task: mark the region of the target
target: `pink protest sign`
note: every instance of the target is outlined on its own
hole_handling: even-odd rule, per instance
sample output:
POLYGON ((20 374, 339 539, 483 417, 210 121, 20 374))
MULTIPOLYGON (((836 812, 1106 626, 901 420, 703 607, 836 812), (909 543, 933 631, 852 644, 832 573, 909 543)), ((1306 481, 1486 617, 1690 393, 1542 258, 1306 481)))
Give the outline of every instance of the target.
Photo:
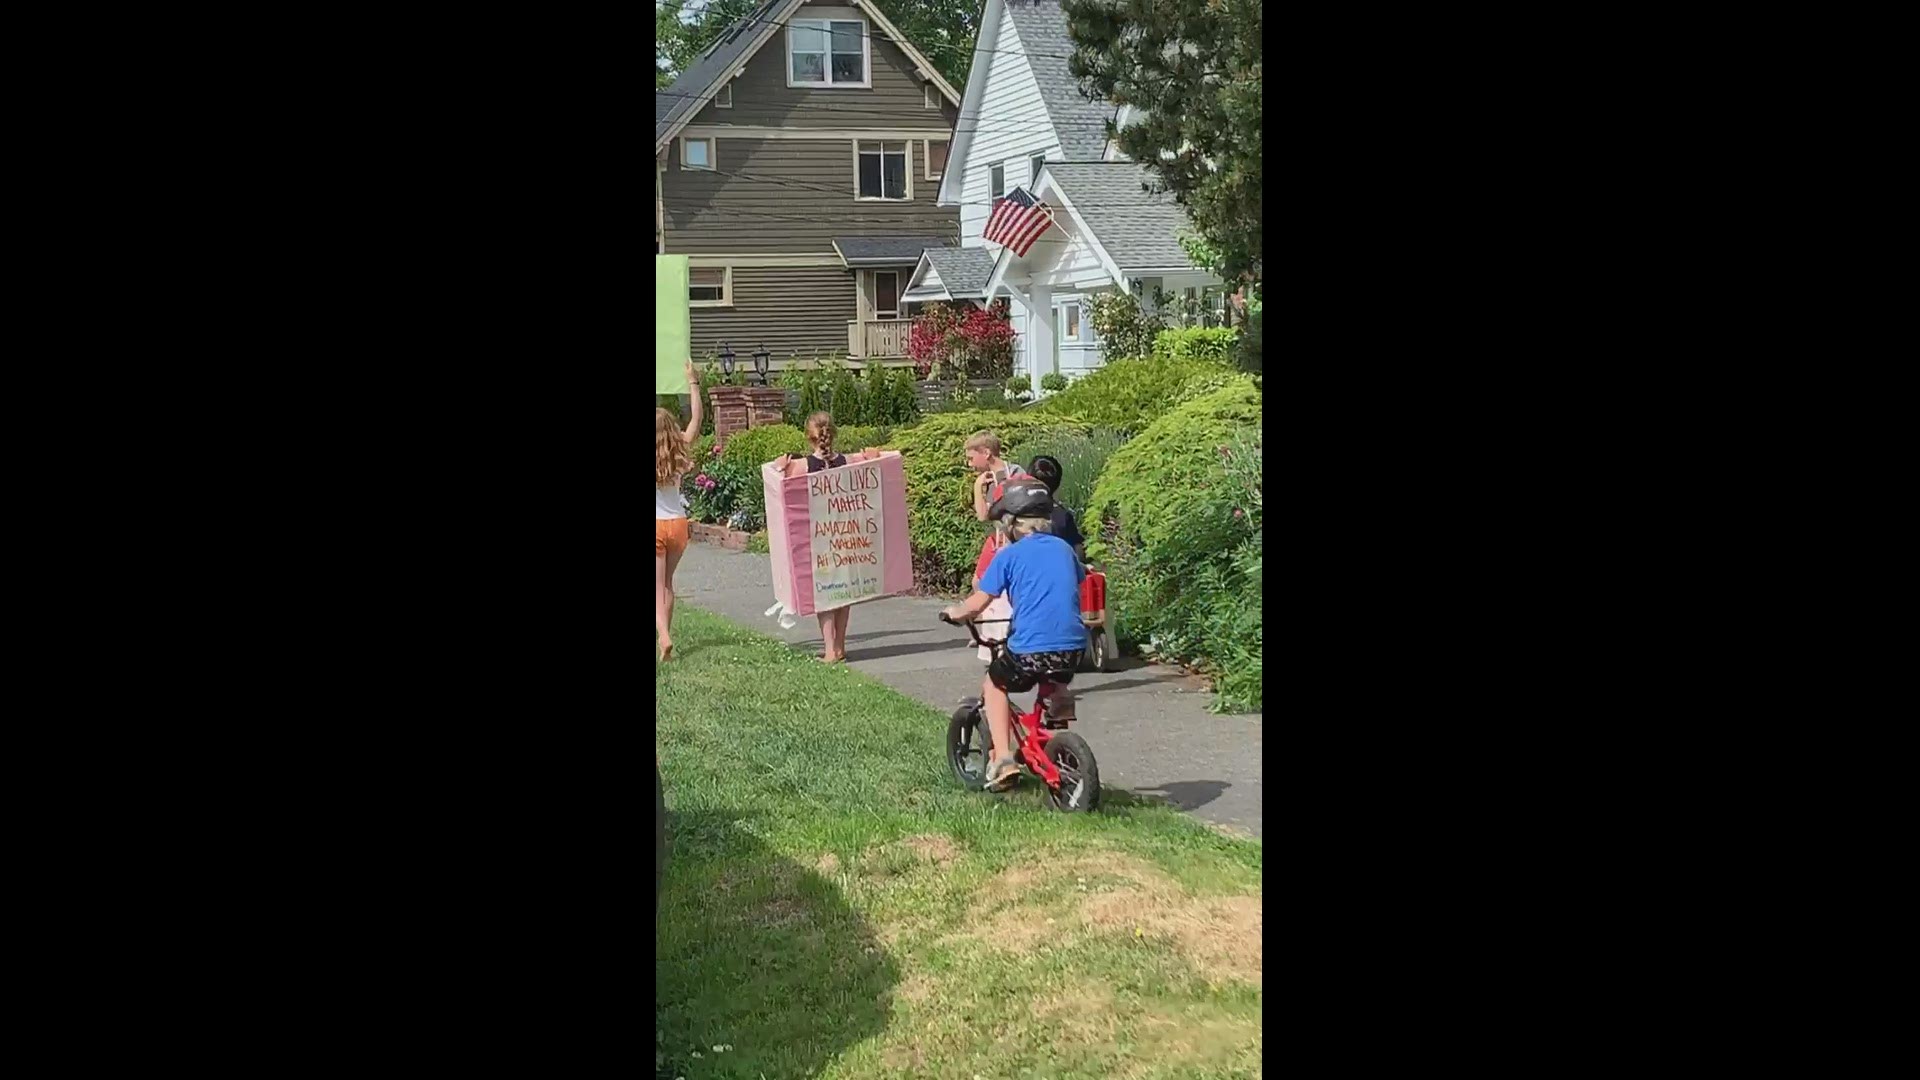
POLYGON ((912 583, 903 464, 898 453, 889 451, 877 459, 787 478, 773 462, 762 466, 769 545, 776 601, 790 613, 805 615, 908 591, 912 583))

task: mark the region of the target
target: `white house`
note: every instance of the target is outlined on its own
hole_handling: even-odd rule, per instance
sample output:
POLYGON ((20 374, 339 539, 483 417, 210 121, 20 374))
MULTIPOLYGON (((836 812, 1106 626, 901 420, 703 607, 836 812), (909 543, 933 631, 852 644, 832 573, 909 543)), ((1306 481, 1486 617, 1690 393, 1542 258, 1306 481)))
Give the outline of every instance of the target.
POLYGON ((987 0, 974 63, 963 96, 937 203, 960 208, 961 247, 924 251, 902 298, 909 301, 1012 299, 1011 312, 1018 338, 1015 369, 1035 380, 1054 370, 1072 377, 1102 364, 1101 348, 1088 319, 1087 301, 1099 292, 1125 288, 1142 297, 1219 285, 1219 279, 1193 265, 1177 240, 1188 219, 1170 197, 1145 194, 1146 172, 1109 145, 1104 123, 1117 112, 1113 105, 1085 99, 1067 66, 1072 47, 1065 15, 1057 0, 987 0), (982 237, 995 199, 1024 186, 1051 211, 1052 224, 1023 256, 982 237))

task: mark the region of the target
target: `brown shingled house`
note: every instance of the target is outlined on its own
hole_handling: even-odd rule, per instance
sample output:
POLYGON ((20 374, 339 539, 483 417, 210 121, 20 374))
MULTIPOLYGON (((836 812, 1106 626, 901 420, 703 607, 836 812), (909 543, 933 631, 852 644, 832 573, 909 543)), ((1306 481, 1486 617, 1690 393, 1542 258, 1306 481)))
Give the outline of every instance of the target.
POLYGON ((857 359, 903 360, 912 307, 901 299, 923 250, 959 242, 959 211, 936 203, 961 96, 874 6, 858 1, 768 0, 736 24, 667 89, 656 91, 656 242, 659 253, 689 255, 692 346, 696 358, 719 350, 722 340, 743 356, 764 345, 779 367, 791 357, 833 352, 857 359))

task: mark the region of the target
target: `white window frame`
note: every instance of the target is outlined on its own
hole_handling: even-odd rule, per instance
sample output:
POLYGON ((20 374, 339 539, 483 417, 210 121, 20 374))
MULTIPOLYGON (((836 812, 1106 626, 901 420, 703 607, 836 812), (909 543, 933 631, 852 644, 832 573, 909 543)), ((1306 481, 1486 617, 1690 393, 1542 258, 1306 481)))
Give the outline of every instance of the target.
POLYGON ((925 109, 939 109, 941 104, 941 98, 932 82, 923 83, 923 89, 924 95, 923 100, 925 109))
POLYGON ((1059 309, 1060 342, 1078 344, 1084 342, 1086 310, 1080 300, 1061 302, 1059 309), (1070 323, 1067 317, 1068 308, 1074 309, 1075 317, 1070 323), (1067 329, 1070 324, 1075 328, 1072 334, 1067 334, 1067 329))
POLYGON ((869 272, 872 285, 872 299, 871 316, 876 321, 886 319, 897 320, 903 318, 906 304, 901 298, 904 288, 899 270, 874 270, 869 272), (877 302, 879 296, 878 279, 882 274, 894 276, 895 280, 895 306, 891 315, 884 315, 877 302))
POLYGON ((723 275, 721 299, 717 300, 693 300, 689 294, 689 308, 729 308, 733 306, 734 297, 733 284, 733 269, 730 265, 721 267, 692 267, 689 271, 689 287, 692 288, 692 272, 696 270, 704 271, 719 270, 723 275))
POLYGON ((923 145, 924 171, 924 179, 931 181, 943 179, 945 164, 939 172, 932 171, 931 163, 930 146, 936 142, 948 147, 949 161, 950 164, 951 142, 947 139, 926 139, 921 141, 923 145))
POLYGON ((680 165, 683 170, 696 171, 717 171, 717 137, 685 137, 680 139, 680 165), (708 164, 702 165, 689 163, 687 155, 687 145, 692 142, 699 142, 707 144, 708 164))
POLYGON ((1006 194, 1005 173, 1005 161, 989 163, 989 192, 990 198, 1000 198, 1006 194), (999 174, 997 184, 994 178, 996 170, 999 174), (997 186, 999 191, 993 190, 997 186))
POLYGON ((733 88, 730 80, 716 91, 714 99, 715 109, 733 109, 733 88))
POLYGON ((912 202, 913 191, 911 161, 913 140, 858 139, 853 141, 853 191, 856 202, 874 202, 897 203, 912 202), (892 142, 902 145, 905 158, 903 173, 905 192, 903 198, 888 198, 884 196, 864 196, 860 194, 860 159, 862 155, 862 146, 869 143, 881 147, 881 189, 884 194, 884 165, 885 147, 892 142))
POLYGON ((1030 176, 1030 185, 1037 187, 1040 173, 1046 161, 1044 153, 1037 153, 1029 156, 1030 176))
POLYGON ((809 17, 789 19, 783 37, 785 44, 785 71, 786 85, 791 88, 832 89, 872 89, 871 32, 871 24, 861 13, 849 8, 809 8, 809 17), (861 24, 863 79, 858 82, 840 82, 832 79, 832 22, 857 22, 861 24), (823 81, 795 81, 793 66, 793 31, 797 28, 821 29, 828 35, 828 51, 824 54, 823 81))

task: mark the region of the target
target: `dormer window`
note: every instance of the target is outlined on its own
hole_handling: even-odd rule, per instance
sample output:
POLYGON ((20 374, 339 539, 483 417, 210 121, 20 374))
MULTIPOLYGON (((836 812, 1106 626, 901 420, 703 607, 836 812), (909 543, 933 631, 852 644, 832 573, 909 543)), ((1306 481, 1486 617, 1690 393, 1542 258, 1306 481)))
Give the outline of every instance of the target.
POLYGON ((792 19, 787 26, 788 85, 792 87, 870 87, 867 22, 859 19, 812 19, 792 19))

